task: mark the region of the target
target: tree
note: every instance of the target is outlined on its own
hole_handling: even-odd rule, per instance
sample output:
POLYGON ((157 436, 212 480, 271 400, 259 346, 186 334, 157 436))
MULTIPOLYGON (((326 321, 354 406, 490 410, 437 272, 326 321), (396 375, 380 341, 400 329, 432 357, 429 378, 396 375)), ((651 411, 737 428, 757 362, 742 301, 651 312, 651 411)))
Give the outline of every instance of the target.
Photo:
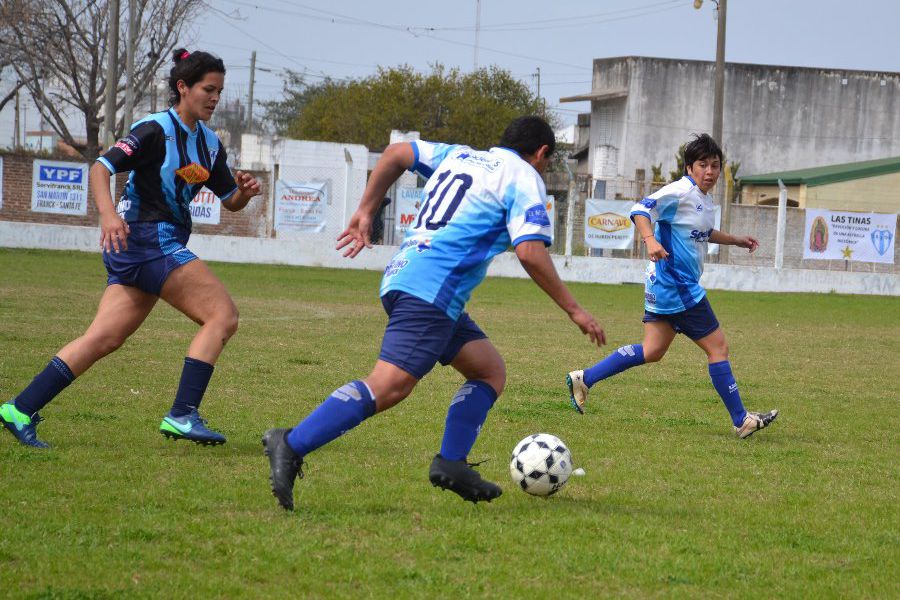
MULTIPOLYGON (((5 56, 34 101, 43 118, 64 142, 76 148, 88 159, 96 158, 100 150, 99 134, 104 120, 103 107, 106 84, 107 45, 106 41, 109 21, 107 0, 4 0, 0 5, 0 55, 5 56), (69 127, 75 115, 84 120, 85 142, 69 127)), ((140 16, 135 50, 134 85, 135 106, 155 88, 154 81, 162 65, 169 60, 184 26, 203 4, 202 0, 136 0, 140 16)), ((125 45, 128 37, 123 34, 119 40, 116 89, 117 109, 124 105, 125 75, 125 45)), ((121 2, 120 23, 127 23, 127 2, 121 2)), ((121 116, 113 129, 120 134, 127 125, 121 116)))
POLYGON ((468 74, 436 64, 428 74, 418 73, 408 66, 380 68, 374 76, 355 80, 326 80, 309 85, 300 75, 285 83, 285 99, 266 105, 269 119, 283 135, 302 139, 363 144, 370 148, 383 148, 388 142, 391 129, 419 131, 423 138, 486 148, 496 144, 509 121, 522 114, 541 114, 542 105, 529 88, 506 71, 496 67, 484 68, 468 74))

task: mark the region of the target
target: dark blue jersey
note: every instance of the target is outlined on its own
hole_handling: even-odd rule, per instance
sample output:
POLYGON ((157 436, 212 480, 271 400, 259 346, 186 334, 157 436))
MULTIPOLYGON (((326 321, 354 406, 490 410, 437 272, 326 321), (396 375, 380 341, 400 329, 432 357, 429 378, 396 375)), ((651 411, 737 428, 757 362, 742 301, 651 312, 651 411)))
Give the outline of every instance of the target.
POLYGON ((132 171, 118 205, 118 212, 126 222, 149 221, 167 221, 191 229, 190 202, 204 185, 225 202, 238 188, 226 161, 226 153, 215 134, 199 120, 193 132, 184 124, 173 108, 166 111, 149 115, 134 124, 128 136, 120 140, 98 160, 112 173, 132 171))

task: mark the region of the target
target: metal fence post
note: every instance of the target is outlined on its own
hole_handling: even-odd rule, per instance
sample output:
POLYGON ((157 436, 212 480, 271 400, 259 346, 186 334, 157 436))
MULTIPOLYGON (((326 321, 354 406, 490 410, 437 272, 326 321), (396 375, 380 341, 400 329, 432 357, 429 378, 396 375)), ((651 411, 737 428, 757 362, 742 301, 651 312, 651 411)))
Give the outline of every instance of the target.
POLYGON ((782 269, 784 260, 784 249, 786 222, 787 188, 783 183, 781 179, 778 180, 779 192, 779 199, 777 215, 775 258, 775 269, 782 269))
POLYGON ((570 264, 572 255, 574 210, 574 205, 576 201, 577 189, 574 173, 572 171, 567 159, 565 165, 568 175, 569 182, 568 189, 565 242, 564 249, 566 267, 570 264))

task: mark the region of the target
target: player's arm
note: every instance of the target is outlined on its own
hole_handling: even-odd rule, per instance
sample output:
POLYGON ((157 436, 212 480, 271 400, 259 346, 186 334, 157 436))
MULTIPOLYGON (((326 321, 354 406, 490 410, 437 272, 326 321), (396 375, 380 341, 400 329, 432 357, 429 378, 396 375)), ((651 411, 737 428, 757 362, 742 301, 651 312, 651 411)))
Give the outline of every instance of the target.
POLYGON ((532 279, 569 317, 591 340, 599 346, 606 343, 605 334, 600 325, 591 314, 580 306, 559 276, 543 241, 539 240, 529 240, 521 242, 514 247, 516 255, 525 270, 532 279))
POLYGON ((347 227, 337 238, 336 248, 340 250, 346 247, 343 256, 353 258, 366 247, 371 248, 370 236, 373 218, 390 187, 397 181, 404 171, 413 167, 416 161, 415 153, 411 144, 404 142, 392 144, 387 147, 371 173, 359 205, 351 218, 347 227))
POLYGON ((632 213, 631 218, 640 237, 647 247, 648 257, 653 262, 660 260, 665 260, 669 255, 665 249, 655 238, 652 226, 651 221, 648 217, 638 214, 632 213))
POLYGON ((111 196, 110 185, 112 175, 107 166, 98 161, 93 164, 89 172, 89 183, 92 195, 100 216, 101 239, 100 245, 103 252, 127 250, 127 237, 130 230, 128 224, 117 214, 115 206, 111 196))
POLYGON ((748 249, 752 253, 758 248, 759 244, 758 240, 750 236, 736 236, 728 233, 713 229, 709 237, 709 242, 724 245, 732 245, 748 249))

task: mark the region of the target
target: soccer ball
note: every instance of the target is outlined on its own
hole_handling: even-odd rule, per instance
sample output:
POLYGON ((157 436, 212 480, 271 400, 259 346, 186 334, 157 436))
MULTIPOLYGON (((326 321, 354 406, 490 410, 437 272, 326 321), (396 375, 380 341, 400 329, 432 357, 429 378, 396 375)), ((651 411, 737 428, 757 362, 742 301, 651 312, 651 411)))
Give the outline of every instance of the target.
POLYGON ((530 494, 540 496, 550 496, 560 489, 566 482, 572 473, 572 464, 570 452, 566 445, 557 437, 546 433, 538 433, 527 437, 520 441, 513 450, 510 465, 510 473, 513 480, 524 491, 530 494))

